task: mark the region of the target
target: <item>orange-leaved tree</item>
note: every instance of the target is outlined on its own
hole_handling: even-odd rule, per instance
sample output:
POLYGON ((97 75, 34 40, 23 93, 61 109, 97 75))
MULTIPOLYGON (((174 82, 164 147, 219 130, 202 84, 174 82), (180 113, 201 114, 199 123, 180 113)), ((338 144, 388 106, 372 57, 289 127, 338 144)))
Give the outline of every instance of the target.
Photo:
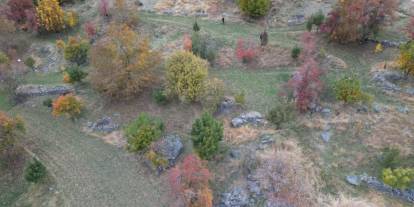
POLYGON ((12 117, 8 116, 5 112, 0 111, 0 154, 5 150, 6 150, 14 144, 16 137, 18 134, 18 132, 24 132, 24 125, 22 119, 18 117, 12 117))
POLYGON ((67 115, 66 116, 73 119, 79 117, 84 107, 84 104, 83 104, 81 99, 73 94, 66 94, 68 95, 63 95, 59 96, 56 100, 53 101, 52 106, 53 111, 51 113, 55 116, 67 115))
POLYGON ((209 182, 212 176, 208 169, 204 165, 203 161, 195 155, 190 154, 186 156, 181 164, 170 170, 169 175, 169 181, 171 188, 173 192, 181 202, 183 202, 185 206, 194 207, 211 207, 212 205, 213 197, 211 189, 209 187, 209 182))
POLYGON ((151 49, 148 39, 141 36, 125 24, 110 24, 107 36, 100 40, 92 49, 91 56, 92 70, 90 74, 92 86, 98 91, 109 97, 128 99, 140 93, 145 88, 150 86, 155 80, 154 70, 160 61, 160 57, 159 53, 151 49))

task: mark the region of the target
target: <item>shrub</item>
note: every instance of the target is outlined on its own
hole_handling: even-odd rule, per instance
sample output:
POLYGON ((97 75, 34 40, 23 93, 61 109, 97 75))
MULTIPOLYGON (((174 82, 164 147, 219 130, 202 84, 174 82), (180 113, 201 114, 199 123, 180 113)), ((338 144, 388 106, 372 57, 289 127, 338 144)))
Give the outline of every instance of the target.
POLYGON ((192 45, 191 47, 191 51, 197 56, 209 61, 211 63, 213 63, 215 59, 216 55, 216 46, 214 42, 207 36, 202 36, 201 34, 197 33, 193 33, 191 41, 192 45))
POLYGON ((53 104, 53 100, 50 98, 48 98, 43 101, 43 106, 50 108, 52 108, 53 104))
POLYGON ((398 7, 398 4, 396 0, 379 1, 375 0, 349 0, 347 1, 338 1, 336 6, 329 14, 325 23, 321 26, 321 30, 327 34, 331 40, 344 43, 366 40, 370 35, 376 35, 387 20, 393 18, 395 12, 398 7))
POLYGON ((237 104, 244 105, 245 103, 245 92, 243 91, 240 92, 235 95, 235 101, 237 104))
POLYGON ((90 73, 91 84, 96 90, 111 98, 124 99, 129 99, 142 92, 142 90, 150 86, 156 80, 155 69, 160 61, 160 57, 158 52, 151 49, 149 41, 143 38, 128 26, 126 25, 111 24, 108 31, 108 35, 95 44, 91 52, 91 57, 92 69, 90 73))
POLYGON ((408 188, 412 185, 414 178, 414 168, 399 168, 393 169, 387 168, 383 170, 382 175, 382 179, 384 183, 394 188, 402 189, 403 190, 408 188))
POLYGON ((396 148, 385 148, 382 153, 380 160, 380 163, 381 169, 390 168, 390 169, 394 169, 401 165, 402 161, 402 159, 400 155, 400 151, 396 148))
POLYGON ((314 14, 308 19, 307 24, 306 26, 308 31, 312 31, 313 24, 314 25, 316 26, 318 31, 319 31, 320 26, 324 23, 325 17, 325 16, 322 11, 320 11, 315 14, 314 14))
POLYGON ((65 115, 70 118, 74 119, 80 116, 84 106, 80 98, 72 94, 66 94, 68 95, 63 95, 59 96, 56 100, 55 99, 52 105, 53 110, 52 113, 54 116, 58 116, 65 115))
POLYGON ((343 101, 346 103, 354 103, 363 101, 368 103, 370 99, 369 95, 365 94, 362 90, 360 81, 354 76, 347 76, 335 82, 334 89, 336 96, 337 100, 343 101))
POLYGON ((19 134, 25 131, 24 124, 22 119, 18 117, 11 117, 9 116, 5 113, 0 111, 0 154, 7 149, 8 149, 13 146, 14 143, 17 136, 18 138, 19 134))
POLYGON ((155 102, 159 105, 166 105, 168 102, 168 98, 166 92, 165 93, 164 89, 157 89, 153 92, 152 96, 155 102))
POLYGON ((164 168, 168 166, 168 160, 163 157, 152 150, 149 150, 145 155, 145 156, 152 164, 153 165, 158 168, 164 168))
POLYGON ((398 58, 397 61, 399 65, 399 69, 406 75, 414 75, 414 41, 409 41, 411 42, 408 42, 404 45, 400 47, 400 53, 398 58))
POLYGON ((251 42, 246 42, 245 40, 241 39, 240 38, 237 42, 236 51, 236 57, 244 63, 249 63, 253 61, 257 56, 257 48, 253 46, 253 43, 251 42))
POLYGON ((71 67, 70 67, 65 70, 64 81, 66 83, 72 83, 81 82, 87 75, 87 73, 82 70, 77 66, 73 66, 71 67))
POLYGON ((183 40, 183 48, 186 52, 187 51, 191 52, 192 50, 192 41, 191 37, 187 34, 185 34, 183 40))
POLYGON ((88 58, 89 44, 85 41, 73 37, 69 37, 68 43, 64 45, 64 58, 69 61, 76 64, 81 65, 87 62, 88 58))
POLYGON ((35 60, 31 57, 27 57, 29 58, 26 58, 24 62, 27 67, 32 68, 33 68, 35 64, 35 60))
POLYGON ((199 155, 203 159, 212 159, 219 150, 219 143, 223 137, 223 123, 216 120, 208 113, 204 113, 201 118, 197 119, 193 124, 191 133, 194 146, 199 155))
POLYGON ((60 31, 65 28, 64 12, 60 6, 58 1, 56 0, 39 0, 38 5, 36 8, 37 14, 37 20, 41 28, 49 32, 56 32, 60 31))
POLYGON ((218 106, 222 100, 224 96, 224 83, 222 80, 215 78, 208 80, 206 85, 206 89, 202 99, 202 104, 204 109, 209 112, 214 113, 217 109, 218 106))
POLYGON ((296 117, 295 106, 291 103, 286 100, 283 101, 279 102, 278 102, 275 107, 271 110, 269 112, 267 118, 272 124, 276 125, 277 128, 281 128, 283 124, 285 124, 293 121, 296 117))
POLYGON ((212 176, 208 169, 204 165, 204 163, 196 156, 191 154, 186 156, 181 164, 170 170, 168 175, 169 183, 173 193, 177 196, 178 200, 185 206, 196 207, 196 206, 211 207, 213 206, 213 199, 212 192, 209 187, 209 182, 212 176))
POLYGON ((34 161, 29 164, 25 171, 25 177, 26 181, 30 182, 37 183, 43 179, 45 176, 46 178, 47 171, 45 166, 40 162, 36 159, 34 159, 34 161))
POLYGON ((200 30, 200 28, 196 20, 193 25, 193 31, 195 32, 199 32, 200 30))
POLYGON ((114 8, 113 17, 114 21, 119 24, 125 24, 131 27, 133 27, 137 25, 139 21, 139 17, 137 11, 139 10, 133 5, 127 5, 126 0, 115 0, 114 4, 114 8))
POLYGON ((10 60, 9 58, 4 52, 0 51, 0 64, 9 64, 10 60))
POLYGON ((84 31, 90 40, 91 39, 95 37, 97 32, 96 27, 94 23, 90 21, 89 21, 84 24, 84 31))
POLYGON ((200 98, 201 98, 204 93, 206 86, 206 82, 208 74, 208 69, 207 62, 201 59, 189 52, 183 51, 179 51, 174 54, 167 60, 166 67, 166 71, 167 87, 168 93, 174 95, 178 96, 182 100, 191 101, 195 101, 200 98))
POLYGON ((301 48, 297 46, 296 46, 292 49, 291 53, 291 57, 294 59, 298 59, 300 55, 301 51, 301 48))
POLYGON ((164 130, 164 126, 161 120, 153 118, 144 113, 141 114, 133 121, 127 126, 125 130, 125 134, 127 138, 127 149, 132 152, 136 152, 144 150, 148 148, 150 144, 161 136, 164 130))
POLYGON ((65 13, 65 25, 70 28, 71 28, 75 27, 78 23, 78 17, 76 13, 77 12, 70 11, 65 13))
POLYGON ((270 0, 238 0, 238 5, 241 11, 242 11, 246 14, 254 18, 261 17, 267 14, 267 13, 270 8, 271 3, 270 0))

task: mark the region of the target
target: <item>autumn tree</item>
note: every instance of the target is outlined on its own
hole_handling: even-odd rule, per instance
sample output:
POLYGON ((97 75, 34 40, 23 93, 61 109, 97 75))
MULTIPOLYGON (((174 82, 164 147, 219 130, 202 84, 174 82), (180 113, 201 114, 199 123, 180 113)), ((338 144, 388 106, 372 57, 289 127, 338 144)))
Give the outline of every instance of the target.
POLYGON ((36 30, 37 28, 37 22, 35 16, 36 12, 35 7, 32 0, 9 0, 7 3, 7 7, 6 11, 8 18, 12 20, 18 24, 23 26, 29 29, 36 30))
POLYGON ((108 17, 109 15, 109 0, 100 0, 99 3, 99 12, 101 16, 105 16, 108 17))
POLYGON ((204 165, 203 161, 200 160, 197 156, 190 154, 185 157, 182 163, 169 171, 169 183, 173 192, 181 202, 183 202, 185 206, 192 207, 212 207, 213 196, 211 191, 209 187, 209 182, 212 176, 208 169, 204 165))
POLYGON ((191 37, 187 34, 185 34, 183 38, 183 48, 186 52, 187 51, 191 52, 192 50, 192 41, 191 37))
POLYGON ((37 19, 39 24, 41 28, 49 32, 57 32, 62 30, 65 26, 65 15, 63 10, 60 6, 58 1, 56 0, 39 0, 38 5, 36 9, 37 13, 37 19))
POLYGON ((53 101, 52 106, 52 110, 53 108, 52 114, 55 116, 59 116, 64 115, 72 119, 76 118, 80 116, 84 106, 81 99, 78 97, 72 94, 66 94, 68 95, 63 95, 59 96, 56 100, 53 101))
POLYGON ((96 26, 93 22, 89 21, 84 24, 84 31, 88 37, 89 39, 93 39, 96 36, 97 32, 96 26))
POLYGON ((15 142, 15 140, 19 134, 19 133, 24 132, 24 125, 22 119, 18 117, 11 117, 5 113, 1 111, 0 112, 0 154, 7 150, 11 148, 15 142))
POLYGON ((398 8, 398 4, 396 0, 348 0, 346 1, 338 1, 336 6, 329 14, 325 23, 321 26, 321 30, 328 35, 330 39, 337 42, 344 43, 359 41, 364 41, 369 37, 378 33, 381 27, 385 24, 387 20, 392 19, 397 8, 398 8))
POLYGON ((321 78, 322 74, 323 74, 316 59, 316 48, 315 37, 311 33, 307 32, 302 35, 301 40, 303 50, 300 57, 303 62, 292 78, 289 80, 287 85, 293 96, 295 100, 296 106, 300 112, 306 112, 312 104, 316 104, 318 101, 323 88, 321 78))
POLYGON ((72 63, 76 63, 77 65, 81 65, 87 62, 89 49, 89 43, 79 38, 73 37, 69 37, 68 40, 67 44, 64 44, 63 53, 64 51, 64 58, 72 63))
POLYGON ((155 69, 159 62, 160 58, 159 53, 151 49, 149 41, 141 36, 125 24, 121 25, 114 23, 109 26, 107 35, 102 39, 92 48, 91 55, 91 63, 93 67, 90 74, 92 86, 97 90, 107 96, 113 98, 129 99, 138 94, 145 88, 150 86, 155 80, 155 69))
POLYGON ((174 95, 179 97, 183 101, 189 101, 191 102, 196 101, 201 98, 204 93, 206 86, 208 74, 208 65, 206 61, 196 56, 190 52, 184 51, 179 51, 172 55, 167 61, 166 66, 166 70, 167 90, 170 95, 174 95))
POLYGON ((258 51, 253 42, 244 40, 240 38, 241 39, 238 39, 236 47, 236 57, 244 63, 249 63, 253 61, 257 56, 258 51))
POLYGON ((127 1, 125 0, 115 0, 114 5, 113 20, 119 24, 125 24, 131 27, 135 26, 138 24, 139 20, 138 14, 137 12, 138 10, 135 5, 128 5, 127 1))
POLYGON ((397 63, 399 64, 399 69, 406 75, 414 75, 414 41, 410 41, 400 47, 400 53, 397 59, 397 63))

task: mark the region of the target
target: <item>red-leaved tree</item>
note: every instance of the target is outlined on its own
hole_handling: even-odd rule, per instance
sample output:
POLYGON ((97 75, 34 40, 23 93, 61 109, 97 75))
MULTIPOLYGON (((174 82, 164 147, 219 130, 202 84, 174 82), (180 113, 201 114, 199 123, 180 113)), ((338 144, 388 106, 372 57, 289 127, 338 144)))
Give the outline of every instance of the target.
POLYGON ((212 193, 209 187, 209 181, 212 176, 208 169, 204 167, 203 161, 195 155, 190 154, 185 157, 183 161, 180 165, 173 168, 169 171, 169 182, 172 190, 175 195, 179 200, 187 206, 192 207, 200 206, 207 207, 211 207, 213 198, 212 193))
POLYGON ((183 49, 190 52, 192 51, 192 41, 191 37, 187 34, 185 34, 183 40, 183 49))
POLYGON ((236 47, 236 57, 244 63, 249 63, 254 60, 257 56, 258 49, 254 46, 254 43, 250 41, 246 41, 240 38, 241 39, 238 39, 236 47))
POLYGON ((101 16, 109 16, 109 1, 107 0, 100 0, 99 5, 99 12, 101 16))
POLYGON ((320 79, 323 73, 319 66, 319 64, 316 60, 316 41, 314 36, 309 32, 307 32, 302 35, 301 40, 303 51, 301 55, 302 64, 295 73, 293 77, 288 81, 287 85, 288 89, 292 92, 298 110, 302 112, 306 112, 312 104, 316 104, 319 100, 320 94, 322 92, 323 86, 321 79, 320 79))
POLYGON ((89 21, 85 23, 84 26, 84 30, 89 39, 91 39, 95 37, 96 33, 97 33, 95 24, 92 22, 89 21))
POLYGON ((327 33, 330 39, 341 43, 345 43, 365 40, 371 35, 377 33, 386 22, 394 17, 394 14, 398 7, 398 3, 397 0, 349 0, 345 1, 338 1, 337 5, 330 13, 326 21, 321 27, 321 31, 327 33))
POLYGON ((34 30, 37 29, 36 11, 32 0, 9 0, 7 3, 7 7, 6 11, 8 18, 16 22, 17 24, 25 26, 26 28, 34 30))

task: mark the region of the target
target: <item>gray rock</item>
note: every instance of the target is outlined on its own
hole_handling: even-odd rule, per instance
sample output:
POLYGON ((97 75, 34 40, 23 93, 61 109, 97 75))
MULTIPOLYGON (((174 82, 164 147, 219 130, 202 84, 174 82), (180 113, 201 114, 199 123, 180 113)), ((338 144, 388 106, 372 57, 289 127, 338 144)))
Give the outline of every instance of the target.
POLYGON ((224 207, 246 207, 249 203, 249 198, 247 194, 244 189, 240 188, 241 187, 236 187, 228 193, 224 193, 222 197, 221 205, 219 206, 224 207))
POLYGON ((372 81, 374 82, 380 87, 384 90, 395 92, 397 92, 401 91, 401 88, 394 83, 401 80, 404 78, 402 74, 398 72, 394 71, 379 71, 381 72, 376 72, 373 76, 372 81))
POLYGON ((305 21, 305 16, 302 14, 298 14, 300 15, 294 15, 289 18, 287 22, 288 26, 294 26, 304 24, 306 20, 305 21))
POLYGON ((380 113, 382 111, 382 107, 377 103, 373 103, 373 111, 376 113, 380 113))
POLYGON ((88 122, 88 127, 93 131, 98 132, 102 132, 109 133, 119 129, 119 125, 114 122, 111 117, 105 116, 104 117, 98 120, 94 123, 92 123, 88 122))
POLYGON ((247 183, 247 187, 249 191, 253 198, 254 197, 258 197, 262 196, 262 194, 260 184, 258 181, 254 180, 248 180, 247 183))
POLYGON ((168 160, 168 167, 171 167, 175 165, 177 159, 182 152, 184 147, 181 137, 175 134, 171 134, 165 136, 160 140, 154 144, 154 149, 153 147, 154 152, 155 152, 160 155, 164 158, 168 160))
POLYGON ((403 113, 408 114, 409 112, 409 108, 406 106, 400 106, 396 108, 398 109, 397 110, 401 113, 403 113))
POLYGON ((239 149, 232 149, 230 152, 230 157, 234 159, 240 159, 241 153, 239 149))
POLYGON ((324 131, 321 133, 321 137, 324 142, 327 143, 329 142, 332 135, 333 134, 329 131, 324 131))
POLYGON ((73 86, 67 84, 57 85, 44 85, 29 84, 25 85, 22 85, 18 86, 15 92, 17 96, 30 97, 38 96, 53 95, 57 95, 69 93, 75 91, 73 87, 73 86))
POLYGON ((359 106, 357 109, 357 113, 368 113, 369 110, 367 106, 363 105, 364 106, 359 106))
POLYGON ((359 176, 353 175, 348 175, 350 176, 346 176, 346 180, 349 184, 353 185, 358 186, 361 184, 361 180, 359 176))
POLYGON ((408 88, 408 90, 407 88, 405 92, 410 95, 414 96, 414 88, 408 88))
POLYGON ((235 118, 232 119, 232 126, 236 128, 243 126, 243 125, 250 124, 258 126, 259 125, 264 125, 266 122, 263 115, 260 113, 255 111, 251 111, 249 112, 243 113, 239 116, 235 118))
POLYGON ((227 96, 223 98, 225 99, 220 103, 220 104, 218 108, 217 113, 222 114, 226 114, 230 112, 234 107, 236 104, 235 98, 233 97, 227 96))
POLYGON ((322 116, 325 118, 329 118, 331 115, 331 109, 327 108, 323 108, 321 111, 322 116))

